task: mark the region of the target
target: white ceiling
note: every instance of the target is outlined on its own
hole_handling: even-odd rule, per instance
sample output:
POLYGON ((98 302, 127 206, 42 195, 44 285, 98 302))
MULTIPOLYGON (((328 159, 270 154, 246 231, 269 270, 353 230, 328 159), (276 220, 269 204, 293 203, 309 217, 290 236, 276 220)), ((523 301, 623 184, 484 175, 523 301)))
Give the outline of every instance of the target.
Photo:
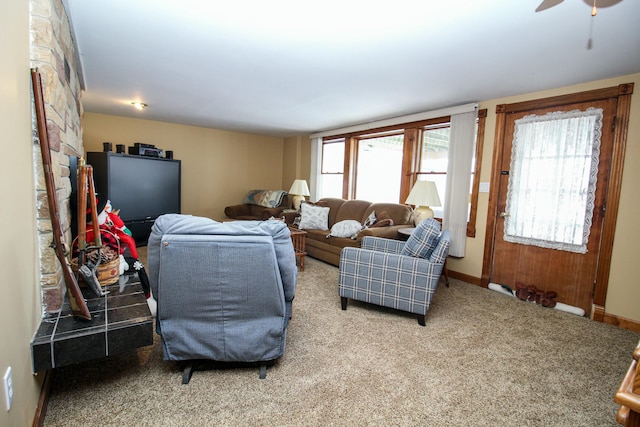
POLYGON ((76 37, 86 90, 82 96, 85 111, 277 136, 299 135, 456 105, 640 72, 640 0, 598 0, 598 16, 591 18, 590 0, 567 0, 542 12, 534 12, 542 0, 324 0, 311 2, 303 0, 66 0, 76 37), (139 100, 150 105, 143 111, 136 111, 130 102, 139 100))

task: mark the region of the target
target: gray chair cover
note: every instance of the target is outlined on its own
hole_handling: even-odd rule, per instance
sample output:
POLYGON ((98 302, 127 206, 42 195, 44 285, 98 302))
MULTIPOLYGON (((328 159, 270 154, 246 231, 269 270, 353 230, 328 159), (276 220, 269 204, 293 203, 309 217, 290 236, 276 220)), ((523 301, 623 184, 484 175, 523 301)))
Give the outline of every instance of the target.
POLYGON ((223 362, 253 362, 272 361, 284 355, 286 334, 296 287, 297 269, 289 230, 282 221, 241 221, 222 223, 206 218, 186 215, 168 214, 160 217, 155 221, 148 243, 148 272, 153 295, 157 300, 157 313, 156 330, 163 340, 163 356, 165 360, 209 360, 223 362))

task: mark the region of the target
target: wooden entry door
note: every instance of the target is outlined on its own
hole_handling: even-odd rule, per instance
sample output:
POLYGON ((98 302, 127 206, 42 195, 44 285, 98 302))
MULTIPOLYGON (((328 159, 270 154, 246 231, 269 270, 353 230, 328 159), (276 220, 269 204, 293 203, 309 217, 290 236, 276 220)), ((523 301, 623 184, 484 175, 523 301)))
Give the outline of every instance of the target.
MULTIPOLYGON (((516 282, 535 286, 539 289, 556 291, 560 302, 584 309, 587 315, 591 314, 599 278, 608 276, 611 249, 608 242, 612 242, 616 222, 613 218, 613 229, 606 232, 605 212, 610 215, 608 194, 610 190, 612 168, 618 168, 619 155, 614 148, 614 140, 618 139, 615 123, 619 106, 617 96, 599 96, 594 99, 578 96, 568 96, 506 106, 498 106, 498 120, 496 126, 496 144, 494 151, 492 190, 489 211, 487 239, 483 269, 483 282, 491 282, 509 285, 515 289, 516 282), (508 182, 515 121, 530 114, 543 115, 549 112, 579 110, 584 111, 589 107, 603 108, 603 117, 599 164, 591 231, 587 246, 587 253, 583 254, 522 244, 506 242, 504 238, 504 220, 508 182), (601 268, 606 268, 606 276, 602 273, 601 268)), ((616 185, 619 191, 619 178, 615 177, 616 185)), ((617 213, 617 200, 613 215, 617 213)), ((603 292, 606 298, 606 284, 603 292)))

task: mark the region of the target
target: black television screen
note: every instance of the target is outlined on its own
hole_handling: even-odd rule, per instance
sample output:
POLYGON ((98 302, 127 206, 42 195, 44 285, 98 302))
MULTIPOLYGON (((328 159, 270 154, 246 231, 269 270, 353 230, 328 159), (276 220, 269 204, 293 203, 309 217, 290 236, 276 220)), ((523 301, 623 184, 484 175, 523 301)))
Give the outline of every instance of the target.
POLYGON ((165 213, 180 213, 180 162, 160 159, 146 158, 141 156, 111 155, 109 161, 109 186, 108 195, 114 209, 120 209, 120 216, 123 221, 153 219, 165 213))

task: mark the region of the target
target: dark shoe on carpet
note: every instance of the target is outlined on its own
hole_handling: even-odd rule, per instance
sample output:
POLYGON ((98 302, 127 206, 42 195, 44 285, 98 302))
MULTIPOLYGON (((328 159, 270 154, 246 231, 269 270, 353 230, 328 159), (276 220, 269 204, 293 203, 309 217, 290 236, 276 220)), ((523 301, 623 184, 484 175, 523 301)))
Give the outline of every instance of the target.
POLYGON ((541 297, 541 298, 540 302, 542 306, 551 308, 555 307, 558 294, 554 291, 549 291, 544 293, 541 297))
POLYGON ((523 301, 526 301, 528 297, 528 291, 526 286, 520 282, 516 282, 516 297, 523 301))

